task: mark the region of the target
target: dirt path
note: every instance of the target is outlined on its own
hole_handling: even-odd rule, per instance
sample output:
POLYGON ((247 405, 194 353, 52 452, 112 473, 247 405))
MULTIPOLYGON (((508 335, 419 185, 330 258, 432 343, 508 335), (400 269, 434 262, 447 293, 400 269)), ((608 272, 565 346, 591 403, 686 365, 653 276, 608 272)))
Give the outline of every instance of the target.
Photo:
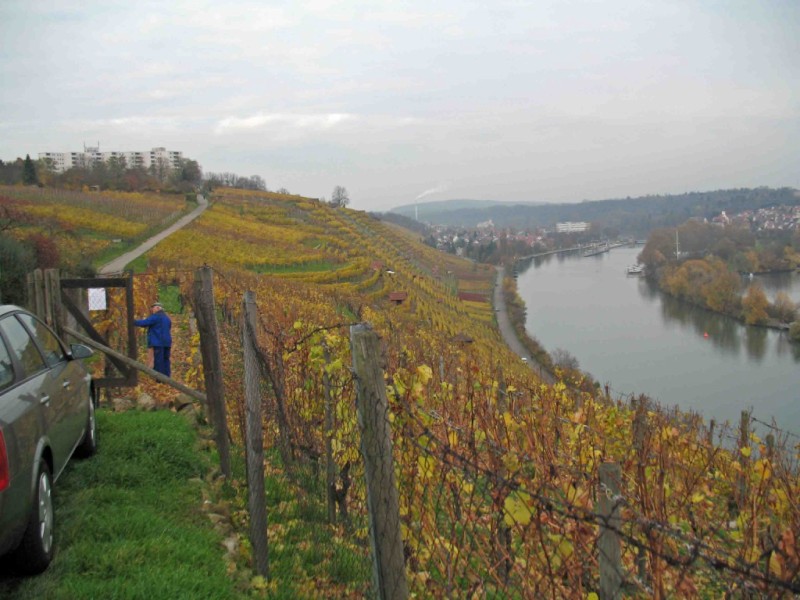
POLYGON ((101 266, 98 270, 98 275, 105 275, 121 273, 126 265, 154 247, 161 241, 197 218, 208 207, 208 203, 204 196, 197 194, 198 206, 197 208, 177 221, 169 227, 147 240, 135 249, 128 252, 113 260, 105 265, 101 266))
POLYGON ((554 378, 532 357, 519 340, 509 318, 506 306, 503 282, 505 271, 504 267, 498 265, 493 300, 498 326, 502 337, 511 350, 526 360, 528 365, 537 372, 543 381, 550 384, 554 383, 554 378))

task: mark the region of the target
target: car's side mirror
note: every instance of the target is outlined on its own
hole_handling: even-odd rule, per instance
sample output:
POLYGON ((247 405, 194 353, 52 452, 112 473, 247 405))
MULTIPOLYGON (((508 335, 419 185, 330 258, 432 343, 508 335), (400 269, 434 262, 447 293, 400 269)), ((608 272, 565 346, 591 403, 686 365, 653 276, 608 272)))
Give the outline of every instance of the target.
POLYGON ((89 357, 93 355, 93 350, 87 346, 82 344, 77 343, 73 343, 71 346, 71 354, 73 359, 84 359, 89 357))

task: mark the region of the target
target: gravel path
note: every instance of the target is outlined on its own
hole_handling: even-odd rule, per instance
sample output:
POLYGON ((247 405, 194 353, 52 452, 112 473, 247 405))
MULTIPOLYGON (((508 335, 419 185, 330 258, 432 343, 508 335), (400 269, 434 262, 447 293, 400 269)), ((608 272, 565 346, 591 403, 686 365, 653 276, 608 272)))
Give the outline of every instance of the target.
POLYGON ((136 248, 124 254, 99 268, 98 275, 106 275, 122 273, 126 265, 154 247, 161 241, 176 231, 177 231, 195 219, 207 209, 208 203, 204 196, 197 194, 198 207, 190 213, 177 221, 172 225, 146 241, 136 248))

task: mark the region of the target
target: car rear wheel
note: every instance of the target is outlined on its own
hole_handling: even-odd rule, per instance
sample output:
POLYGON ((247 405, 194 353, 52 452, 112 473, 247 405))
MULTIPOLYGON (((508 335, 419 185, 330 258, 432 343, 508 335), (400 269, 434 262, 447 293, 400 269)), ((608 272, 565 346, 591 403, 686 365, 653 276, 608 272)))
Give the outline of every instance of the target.
POLYGON ((96 453, 97 447, 97 442, 96 421, 94 396, 90 388, 88 399, 88 412, 86 428, 83 439, 76 449, 75 453, 77 457, 82 458, 90 457, 96 453))
POLYGON ((41 460, 38 466, 38 471, 32 506, 29 517, 29 521, 21 543, 15 553, 16 560, 19 570, 27 574, 37 574, 43 572, 48 566, 52 560, 54 548, 54 518, 52 492, 52 477, 49 467, 45 461, 41 460))

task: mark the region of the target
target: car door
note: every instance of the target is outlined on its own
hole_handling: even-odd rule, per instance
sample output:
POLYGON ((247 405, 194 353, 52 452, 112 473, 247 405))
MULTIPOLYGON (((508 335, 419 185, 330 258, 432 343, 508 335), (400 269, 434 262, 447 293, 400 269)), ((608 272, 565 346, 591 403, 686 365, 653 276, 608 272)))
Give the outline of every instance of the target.
MULTIPOLYGON (((70 360, 61 342, 44 323, 28 313, 18 313, 18 317, 32 335, 44 357, 47 369, 45 378, 42 383, 42 387, 50 398, 53 418, 58 420, 51 424, 50 436, 52 444, 58 447, 65 463, 82 437, 88 416, 89 393, 87 376, 79 361, 70 360)), ((62 465, 54 468, 54 479, 60 472, 62 465)))
POLYGON ((24 383, 20 383, 15 362, 2 334, 2 324, 8 320, 3 318, 0 322, 0 427, 4 440, 8 481, 4 490, 0 490, 0 553, 15 545, 27 520, 30 507, 31 483, 33 479, 32 464, 39 432, 39 427, 34 397, 24 383))
POLYGON ((22 381, 21 388, 23 401, 30 404, 31 408, 38 414, 38 425, 41 432, 49 441, 53 456, 53 478, 64 468, 72 448, 67 426, 63 423, 63 419, 68 410, 60 399, 58 373, 48 366, 42 353, 30 332, 15 315, 11 315, 3 320, 2 326, 11 349, 22 369, 22 381))

